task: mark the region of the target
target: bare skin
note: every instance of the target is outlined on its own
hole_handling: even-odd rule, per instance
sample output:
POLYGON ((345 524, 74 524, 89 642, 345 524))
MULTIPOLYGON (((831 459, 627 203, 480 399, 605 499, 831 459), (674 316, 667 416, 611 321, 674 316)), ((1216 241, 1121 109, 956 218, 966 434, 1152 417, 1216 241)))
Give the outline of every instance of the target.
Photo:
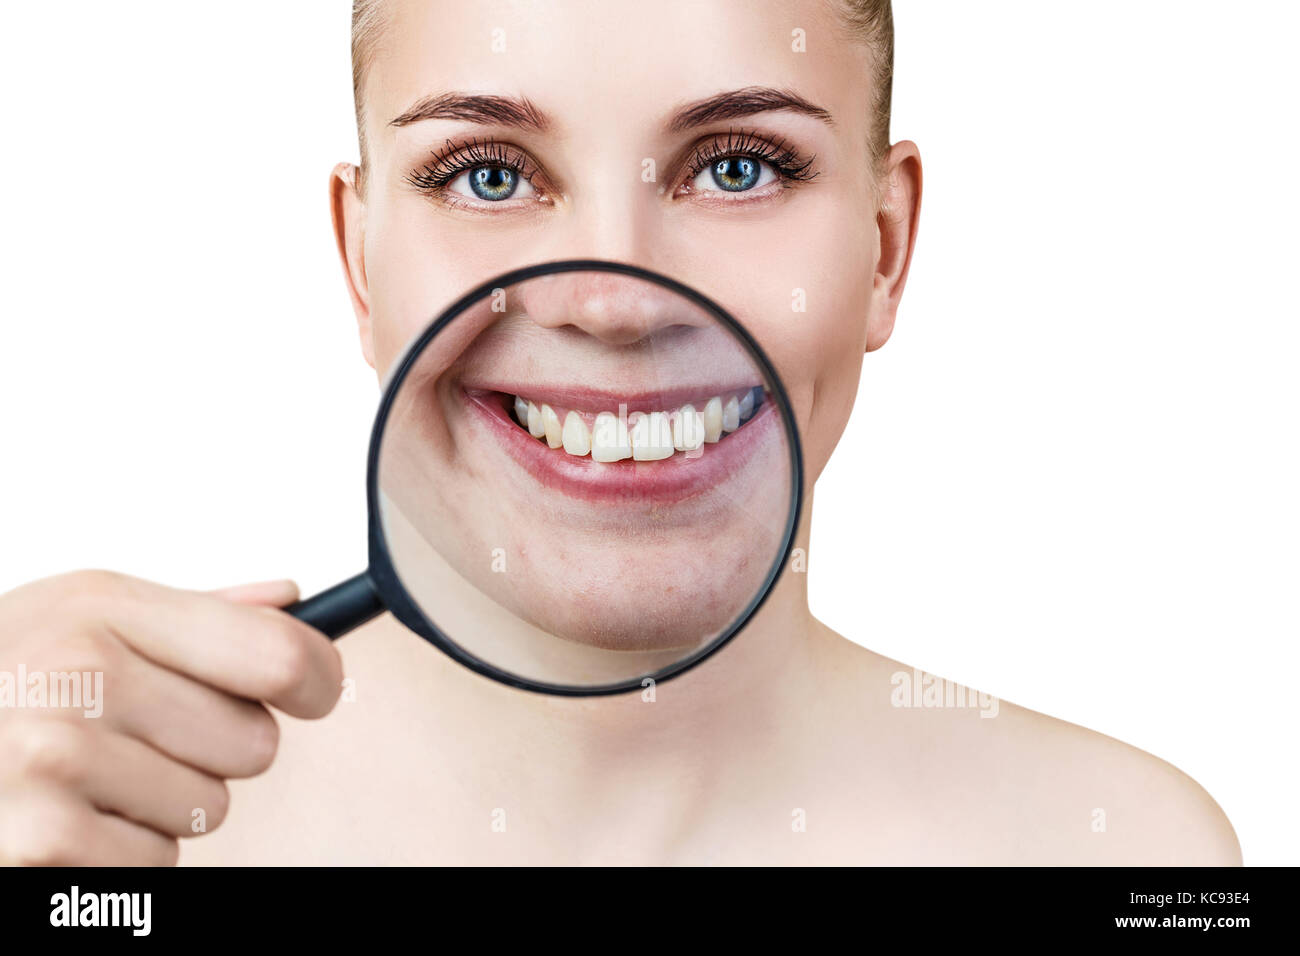
MULTIPOLYGON (((581 863, 830 862, 853 863, 1237 863, 1241 857, 1230 825, 1203 789, 1169 765, 1110 738, 1004 703, 993 720, 970 710, 908 709, 891 705, 891 675, 910 668, 860 648, 817 622, 808 611, 805 574, 789 573, 755 622, 719 656, 658 690, 655 698, 551 699, 498 686, 461 668, 390 619, 382 619, 338 645, 357 694, 319 725, 285 720, 283 754, 269 774, 236 786, 236 811, 221 833, 193 845, 191 860, 581 863), (1107 831, 1093 832, 1094 809, 1106 810, 1107 831)), ((909 141, 893 145, 878 181, 858 180, 869 86, 863 51, 837 34, 823 4, 745 4, 739 25, 736 6, 685 4, 629 31, 618 26, 618 10, 500 3, 480 17, 437 4, 402 3, 365 95, 371 118, 395 116, 422 93, 465 87, 522 93, 556 116, 563 133, 536 146, 555 182, 552 206, 488 224, 452 212, 418 212, 390 185, 413 145, 457 132, 456 124, 434 121, 428 133, 369 123, 371 192, 361 201, 343 169, 332 182, 335 225, 366 355, 378 368, 410 331, 393 301, 429 293, 398 273, 407 257, 429 256, 461 273, 461 286, 485 277, 481 263, 466 258, 490 242, 496 267, 571 254, 620 258, 670 271, 739 307, 784 374, 799 410, 812 473, 819 474, 847 418, 861 357, 888 339, 912 254, 920 201, 920 155, 909 141), (834 115, 837 131, 808 148, 831 160, 838 151, 859 159, 826 166, 819 182, 784 202, 744 209, 666 202, 622 172, 656 152, 649 133, 672 104, 703 94, 753 84, 795 90, 834 115), (864 269, 817 282, 838 316, 834 324, 788 332, 788 295, 817 261, 833 261, 833 249, 859 249, 864 269), (743 236, 759 261, 752 270, 708 269, 707 244, 743 236), (865 216, 835 212, 837 200, 854 195, 876 208, 875 229, 860 232, 865 216), (672 53, 673 75, 631 69, 645 49, 672 53), (793 26, 805 28, 817 54, 799 58, 785 50, 793 26), (503 27, 507 56, 488 53, 483 30, 503 27), (767 255, 785 228, 808 237, 795 248, 767 255), (564 66, 545 50, 582 50, 575 65, 564 66), (590 76, 599 76, 607 95, 592 94, 590 76), (645 243, 651 235, 676 236, 659 247, 645 243), (815 377, 798 373, 811 356, 815 377)), ((789 137, 822 135, 815 120, 782 113, 789 137)))
POLYGON ((356 681, 356 694, 320 722, 281 718, 282 747, 270 772, 232 784, 232 812, 217 833, 182 843, 182 864, 576 864, 1240 865, 1240 850, 1227 818, 1202 788, 1171 765, 1112 738, 1006 703, 988 720, 975 709, 915 709, 891 705, 891 675, 912 669, 855 645, 801 611, 803 575, 789 574, 781 585, 788 621, 769 616, 700 668, 658 687, 653 703, 638 694, 582 700, 549 698, 507 688, 469 672, 386 616, 339 641, 346 673, 356 681), (1105 810, 1106 830, 1093 831, 1096 808, 1105 810))
MULTIPOLYGON (((386 615, 332 644, 265 605, 288 603, 294 593, 276 584, 213 597, 100 575, 39 583, 0 598, 0 670, 36 661, 49 671, 92 663, 108 672, 118 709, 86 732, 59 736, 60 760, 41 757, 52 737, 29 713, 0 715, 0 862, 172 862, 179 839, 183 864, 338 863, 783 863, 1237 865, 1242 857, 1230 824, 1206 791, 1167 763, 1108 737, 1002 702, 991 719, 975 708, 897 707, 895 674, 912 670, 838 636, 810 615, 805 574, 791 569, 741 636, 701 666, 643 696, 552 698, 510 689, 469 672, 386 615), (189 838, 191 808, 210 804, 205 835, 189 838), (280 738, 269 728, 263 703, 275 712, 280 738), (341 675, 352 682, 336 705, 341 675)), ((829 2, 702 4, 672 0, 647 17, 641 5, 388 0, 388 20, 365 86, 367 174, 363 190, 352 164, 338 164, 329 180, 333 225, 364 356, 381 379, 408 338, 455 295, 504 270, 549 259, 587 257, 632 262, 683 280, 733 309, 772 358, 792 398, 811 487, 839 441, 856 393, 863 357, 889 340, 915 245, 923 181, 918 147, 894 142, 873 166, 868 156, 871 50, 845 33, 829 2), (500 204, 416 190, 407 180, 446 140, 503 140, 530 157, 534 189, 500 204), (816 157, 817 178, 723 196, 682 165, 691 146, 739 127, 816 157), (456 115, 392 124, 422 98, 455 90, 526 99, 549 118, 544 129, 515 129, 456 115), (793 92, 825 113, 785 106, 721 116, 699 128, 673 129, 669 117, 722 91, 756 88, 793 92), (806 291, 809 307, 792 321, 791 290, 806 291), (806 50, 792 50, 792 30, 804 31, 806 50)), ((804 502, 802 547, 807 550, 811 495, 804 502)))

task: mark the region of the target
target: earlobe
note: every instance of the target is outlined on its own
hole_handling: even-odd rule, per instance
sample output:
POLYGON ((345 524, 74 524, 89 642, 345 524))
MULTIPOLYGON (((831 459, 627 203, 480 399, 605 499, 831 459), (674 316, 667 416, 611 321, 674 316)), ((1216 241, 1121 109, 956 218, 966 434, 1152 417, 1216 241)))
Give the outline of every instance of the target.
POLYGON ((899 303, 905 285, 914 247, 919 219, 922 185, 922 172, 919 151, 915 143, 905 140, 892 145, 884 160, 880 204, 876 222, 879 244, 878 258, 874 275, 865 351, 870 352, 883 346, 892 333, 899 303))
POLYGON ((359 188, 359 168, 354 164, 342 162, 333 167, 330 177, 330 201, 331 217, 337 246, 358 326, 358 330, 364 357, 372 369, 375 363, 364 250, 365 224, 365 207, 359 188))

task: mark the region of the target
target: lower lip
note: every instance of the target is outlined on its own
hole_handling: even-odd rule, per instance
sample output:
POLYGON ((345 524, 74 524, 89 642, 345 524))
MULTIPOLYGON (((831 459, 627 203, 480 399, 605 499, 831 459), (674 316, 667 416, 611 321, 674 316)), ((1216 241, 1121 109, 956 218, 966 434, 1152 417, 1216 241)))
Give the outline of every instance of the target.
POLYGON ((641 462, 630 459, 611 463, 596 462, 589 458, 570 455, 525 432, 509 417, 499 393, 463 391, 463 396, 474 420, 483 424, 514 461, 541 485, 582 501, 660 504, 679 503, 711 491, 722 490, 773 436, 778 425, 775 406, 766 400, 747 423, 718 442, 704 445, 702 454, 693 458, 679 452, 661 461, 641 462))

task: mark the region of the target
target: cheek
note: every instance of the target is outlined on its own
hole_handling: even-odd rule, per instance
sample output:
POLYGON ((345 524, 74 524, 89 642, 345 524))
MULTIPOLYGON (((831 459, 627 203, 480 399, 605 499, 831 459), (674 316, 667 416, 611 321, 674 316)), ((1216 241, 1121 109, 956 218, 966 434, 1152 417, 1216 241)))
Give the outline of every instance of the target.
POLYGON ((798 398, 794 400, 799 410, 808 480, 813 483, 820 475, 846 426, 857 393, 865 349, 871 282, 846 274, 833 281, 829 275, 821 290, 827 298, 823 306, 815 312, 811 303, 806 314, 796 317, 781 358, 774 359, 779 369, 798 369, 798 398))
POLYGON ((732 263, 714 253, 684 258, 676 274, 717 300, 743 323, 770 357, 789 394, 800 429, 809 483, 821 473, 847 422, 858 387, 865 347, 875 265, 871 215, 851 216, 818 205, 814 215, 779 217, 770 222, 739 224, 700 242, 699 248, 744 250, 732 263), (698 262, 714 262, 718 268, 701 271, 698 262), (689 271, 686 262, 697 263, 689 271))
POLYGON ((437 309, 455 293, 445 271, 429 261, 427 242, 413 243, 399 230, 389 227, 367 234, 366 258, 370 297, 370 319, 376 369, 383 378, 408 341, 430 321, 437 309))
POLYGON ((493 230, 492 224, 443 221, 424 202, 381 197, 367 212, 366 264, 370 301, 370 319, 376 369, 382 378, 407 343, 453 301, 480 284, 505 271, 541 260, 530 257, 530 250, 493 230))

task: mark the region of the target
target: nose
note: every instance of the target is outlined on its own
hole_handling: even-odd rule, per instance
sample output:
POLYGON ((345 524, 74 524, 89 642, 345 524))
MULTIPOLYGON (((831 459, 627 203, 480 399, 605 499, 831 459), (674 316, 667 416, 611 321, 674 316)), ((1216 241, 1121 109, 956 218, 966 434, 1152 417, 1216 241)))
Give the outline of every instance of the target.
POLYGON ((689 300, 657 284, 629 275, 589 271, 545 275, 521 284, 517 291, 521 301, 516 303, 534 323, 549 329, 572 327, 610 345, 621 346, 644 340, 665 329, 680 326, 703 326, 707 320, 689 300))

